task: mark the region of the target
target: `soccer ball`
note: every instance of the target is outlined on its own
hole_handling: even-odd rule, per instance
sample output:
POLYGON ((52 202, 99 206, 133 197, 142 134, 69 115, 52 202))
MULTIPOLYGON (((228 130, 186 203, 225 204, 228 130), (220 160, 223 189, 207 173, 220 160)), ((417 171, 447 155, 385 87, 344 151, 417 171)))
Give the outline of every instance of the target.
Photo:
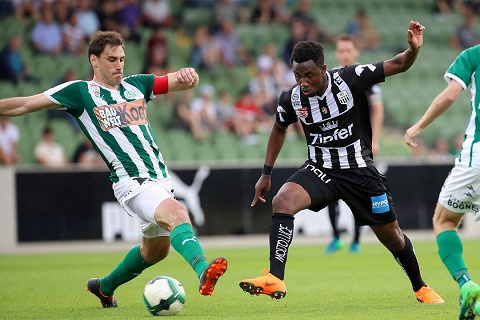
POLYGON ((169 316, 174 315, 180 312, 184 305, 186 296, 184 288, 179 281, 171 277, 165 276, 157 276, 146 284, 143 294, 143 300, 147 310, 154 316, 169 316))

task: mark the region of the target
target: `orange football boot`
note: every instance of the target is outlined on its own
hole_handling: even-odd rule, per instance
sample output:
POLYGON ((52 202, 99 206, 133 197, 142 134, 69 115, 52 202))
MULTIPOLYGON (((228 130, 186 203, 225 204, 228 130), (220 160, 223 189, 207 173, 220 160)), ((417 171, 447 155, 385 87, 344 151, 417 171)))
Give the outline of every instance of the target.
POLYGON ((444 301, 438 294, 433 291, 433 289, 427 286, 423 286, 422 288, 417 291, 415 291, 415 295, 418 301, 427 304, 442 304, 445 302, 444 301))
POLYGON ((264 269, 262 276, 252 279, 242 280, 238 285, 244 290, 242 291, 247 292, 253 295, 257 295, 264 294, 269 296, 278 300, 285 297, 287 292, 285 282, 270 273, 268 269, 264 269))

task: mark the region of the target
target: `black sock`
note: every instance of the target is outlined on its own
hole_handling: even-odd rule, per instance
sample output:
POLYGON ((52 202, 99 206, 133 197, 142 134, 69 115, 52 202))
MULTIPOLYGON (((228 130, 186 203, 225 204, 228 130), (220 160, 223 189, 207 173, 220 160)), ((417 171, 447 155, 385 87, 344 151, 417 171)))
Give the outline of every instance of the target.
POLYGON ((288 249, 292 241, 294 224, 294 218, 291 214, 273 213, 270 229, 270 272, 282 281, 284 278, 285 267, 287 259, 288 249))
POLYGON ((334 202, 329 205, 328 206, 328 212, 333 231, 333 234, 334 238, 339 239, 340 235, 338 228, 339 207, 339 206, 338 202, 334 202))
POLYGON ((360 227, 356 221, 355 224, 354 237, 353 242, 359 243, 360 233, 360 227))
POLYGON ((403 250, 396 252, 392 252, 395 259, 397 261, 409 278, 411 282, 413 290, 418 291, 422 287, 426 285, 421 276, 420 271, 419 265, 414 251, 413 246, 409 238, 404 234, 405 246, 403 250))

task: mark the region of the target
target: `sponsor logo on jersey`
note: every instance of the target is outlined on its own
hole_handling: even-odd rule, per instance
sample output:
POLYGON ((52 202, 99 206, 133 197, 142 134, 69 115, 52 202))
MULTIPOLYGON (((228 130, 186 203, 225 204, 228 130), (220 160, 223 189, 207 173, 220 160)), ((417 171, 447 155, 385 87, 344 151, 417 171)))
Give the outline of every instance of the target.
POLYGON ((299 95, 297 94, 293 94, 292 97, 293 102, 294 101, 298 101, 299 99, 299 95))
POLYGON ((338 99, 341 104, 345 104, 345 105, 349 102, 350 98, 347 91, 346 92, 345 90, 338 93, 337 96, 338 99))
POLYGON ((129 99, 134 99, 136 95, 137 94, 133 91, 131 91, 127 90, 126 92, 125 90, 125 94, 124 92, 126 98, 129 99))
POLYGON ((372 208, 372 212, 376 214, 378 214, 385 213, 390 211, 390 208, 387 196, 385 193, 383 195, 371 197, 372 208))
POLYGON ((331 130, 338 128, 338 121, 328 121, 328 122, 321 124, 320 125, 322 131, 326 131, 331 130))
MULTIPOLYGON (((310 136, 313 137, 311 143, 310 141, 309 145, 313 145, 318 144, 318 145, 327 143, 333 141, 344 140, 351 136, 352 134, 353 123, 346 128, 336 129, 329 135, 325 135, 313 133, 310 133, 310 136)), ((335 126, 335 123, 331 123, 330 126, 335 126)), ((323 126, 322 129, 323 131, 323 126)))
POLYGON ((93 88, 91 90, 93 94, 97 97, 100 97, 100 90, 98 86, 99 85, 97 85, 93 83, 92 83, 89 85, 93 88))
POLYGON ((296 110, 298 116, 302 118, 306 118, 308 115, 308 108, 306 107, 301 107, 296 110))
POLYGON ((93 109, 103 131, 107 131, 113 128, 135 125, 147 124, 147 109, 145 99, 140 99, 134 101, 104 106, 100 106, 93 109))
POLYGON ((452 196, 451 195, 447 202, 448 206, 449 206, 454 209, 461 210, 469 211, 474 213, 475 214, 479 213, 480 211, 480 207, 477 205, 471 202, 464 202, 452 196))

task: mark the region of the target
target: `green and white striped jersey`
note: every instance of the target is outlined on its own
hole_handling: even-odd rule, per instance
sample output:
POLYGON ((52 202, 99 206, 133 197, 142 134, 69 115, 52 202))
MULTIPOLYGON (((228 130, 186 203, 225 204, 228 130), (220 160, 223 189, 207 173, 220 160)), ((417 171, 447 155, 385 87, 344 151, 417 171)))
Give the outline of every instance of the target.
POLYGON ((480 137, 480 97, 476 92, 480 85, 480 78, 477 74, 480 70, 480 45, 476 45, 461 52, 446 72, 444 77, 448 83, 452 78, 460 83, 464 90, 471 84, 471 116, 465 134, 465 138, 461 148, 460 153, 456 161, 468 166, 473 167, 480 168, 480 137))
POLYGON ((154 75, 136 75, 124 78, 121 82, 117 90, 105 88, 93 81, 73 81, 62 84, 43 92, 53 103, 61 105, 64 109, 75 117, 82 130, 105 161, 111 172, 110 179, 114 182, 130 177, 166 178, 168 174, 167 169, 147 117, 147 102, 155 98, 153 93, 154 75))

